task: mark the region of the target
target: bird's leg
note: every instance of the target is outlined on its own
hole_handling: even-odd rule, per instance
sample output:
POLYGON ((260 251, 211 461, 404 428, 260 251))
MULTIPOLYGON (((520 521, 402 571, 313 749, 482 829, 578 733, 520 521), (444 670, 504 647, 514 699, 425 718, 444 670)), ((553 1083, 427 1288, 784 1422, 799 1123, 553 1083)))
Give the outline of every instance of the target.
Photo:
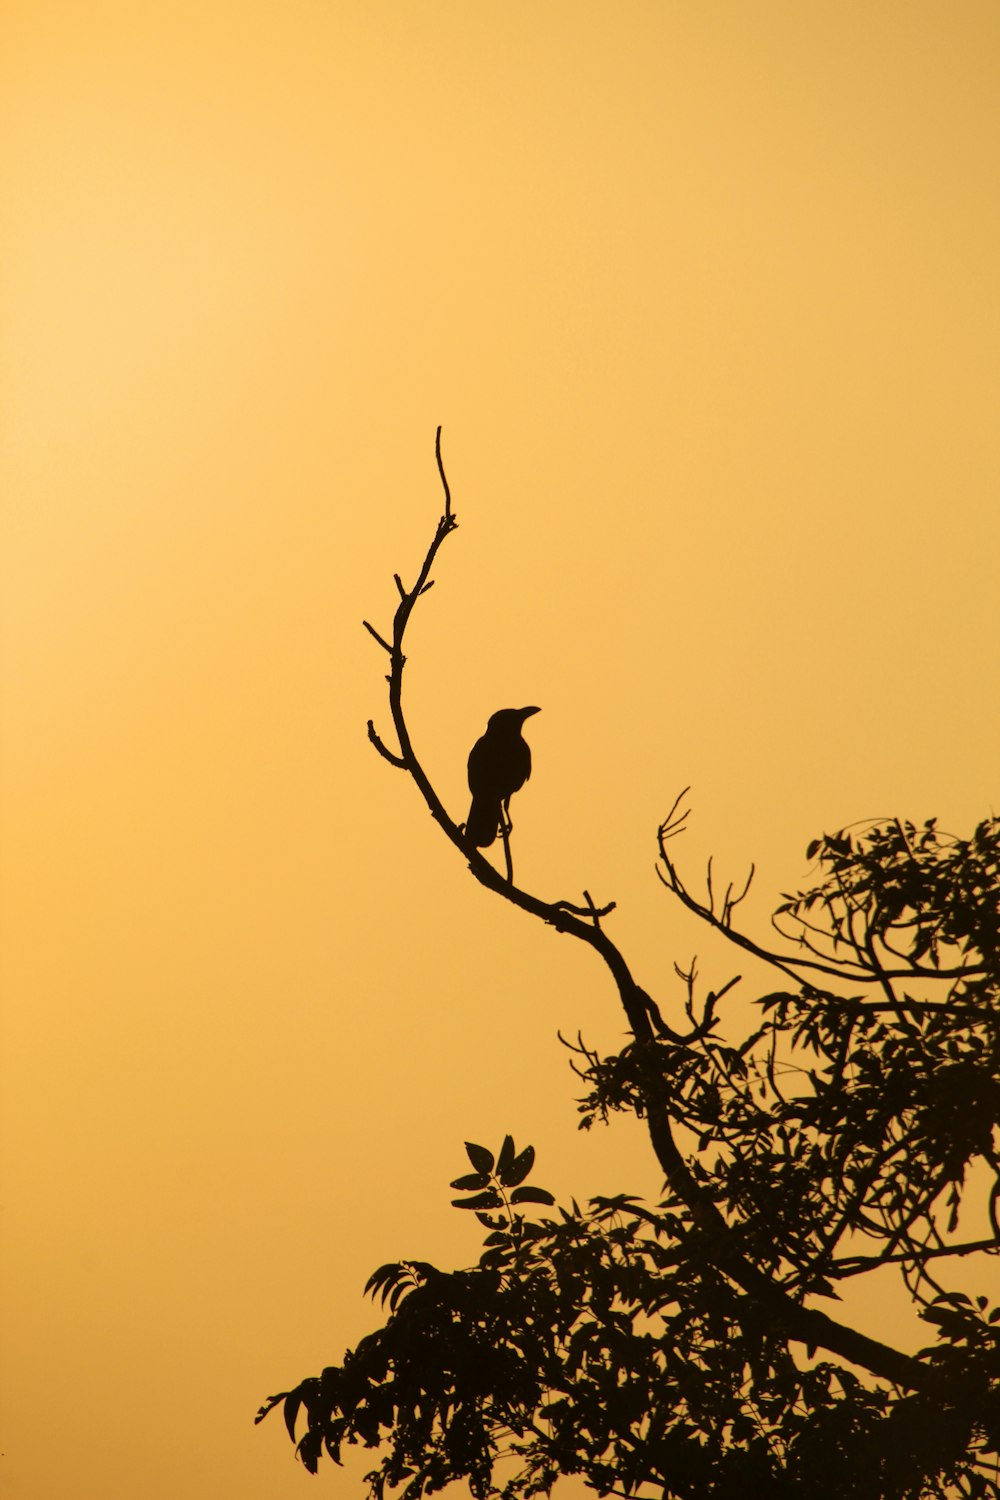
POLYGON ((512 827, 509 812, 509 797, 502 802, 500 821, 500 829, 505 855, 507 879, 509 884, 513 885, 513 877, 512 858, 510 848, 509 837, 512 827))

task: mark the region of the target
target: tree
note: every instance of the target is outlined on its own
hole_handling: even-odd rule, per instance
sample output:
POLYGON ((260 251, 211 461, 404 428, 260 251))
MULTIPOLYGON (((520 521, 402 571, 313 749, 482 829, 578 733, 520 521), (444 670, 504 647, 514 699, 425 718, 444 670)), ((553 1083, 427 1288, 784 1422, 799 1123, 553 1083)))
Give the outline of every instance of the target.
POLYGON ((451 1184, 486 1230, 477 1265, 451 1273, 415 1260, 380 1267, 365 1288, 389 1310, 386 1322, 335 1365, 266 1401, 257 1420, 279 1405, 306 1469, 356 1442, 381 1451, 368 1480, 374 1500, 398 1485, 407 1500, 464 1478, 475 1496, 529 1497, 574 1473, 600 1494, 694 1497, 1000 1497, 1000 1308, 948 1285, 957 1263, 993 1273, 1000 1233, 1000 819, 986 818, 967 840, 897 819, 814 839, 806 854, 817 863, 814 884, 778 905, 779 950, 759 944, 734 925, 746 889, 693 893, 680 874, 671 843, 683 827, 682 794, 658 832, 660 881, 697 919, 771 967, 775 987, 757 998, 749 1034, 724 1036, 721 1002, 734 983, 701 995, 695 971, 679 969, 687 1026, 677 1030, 634 978, 604 924, 614 906, 541 900, 498 872, 447 814, 410 741, 403 705, 405 630, 443 542, 456 526, 437 433, 437 457, 446 506, 413 588, 400 581, 391 640, 365 625, 389 657, 389 705, 399 751, 388 748, 370 721, 367 732, 378 753, 408 776, 481 885, 592 950, 609 972, 631 1033, 622 1051, 602 1057, 579 1037, 569 1045, 581 1083, 583 1128, 623 1110, 642 1117, 665 1184, 662 1200, 649 1205, 627 1194, 557 1208, 550 1193, 528 1183, 534 1150, 466 1144, 470 1168, 451 1184), (837 1315, 838 1288, 889 1266, 934 1334, 915 1356, 884 1343, 837 1315))

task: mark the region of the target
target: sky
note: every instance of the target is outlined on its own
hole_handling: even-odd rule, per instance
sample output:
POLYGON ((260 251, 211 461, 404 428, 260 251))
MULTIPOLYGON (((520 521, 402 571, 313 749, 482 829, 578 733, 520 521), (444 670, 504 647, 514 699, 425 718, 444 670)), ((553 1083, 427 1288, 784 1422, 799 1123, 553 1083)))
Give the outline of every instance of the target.
MULTIPOLYGON (((452 814, 466 815, 466 754, 496 707, 532 704, 533 776, 515 802, 517 879, 545 899, 618 901, 609 929, 668 1016, 683 998, 671 966, 698 953, 707 984, 745 969, 674 908, 653 874, 656 826, 684 785, 694 810, 677 858, 694 883, 710 853, 729 878, 758 867, 745 921, 760 935, 780 894, 806 882, 808 840, 863 818, 932 816, 960 835, 997 808, 1000 315, 1000 12, 991 0, 655 0, 483 0, 173 0, 168 6, 7 0, 0 23, 0 153, 5 186, 0 250, 2 1223, 1 1486, 10 1500, 285 1500, 359 1495, 361 1465, 305 1476, 277 1418, 252 1426, 260 1401, 331 1362, 379 1320, 361 1290, 374 1267, 406 1254, 452 1268, 477 1258, 476 1224, 447 1206, 466 1140, 536 1145, 536 1181, 563 1196, 659 1189, 638 1127, 577 1133, 574 1082, 556 1030, 615 1048, 625 1024, 596 959, 479 888, 405 779, 367 744, 368 717, 388 735, 383 656, 360 622, 390 629, 397 573, 412 582, 442 508, 433 441, 438 423, 458 520, 410 632, 407 694, 414 745, 452 814)), ((926 1332, 873 1296, 868 1329, 914 1348, 926 1332)))

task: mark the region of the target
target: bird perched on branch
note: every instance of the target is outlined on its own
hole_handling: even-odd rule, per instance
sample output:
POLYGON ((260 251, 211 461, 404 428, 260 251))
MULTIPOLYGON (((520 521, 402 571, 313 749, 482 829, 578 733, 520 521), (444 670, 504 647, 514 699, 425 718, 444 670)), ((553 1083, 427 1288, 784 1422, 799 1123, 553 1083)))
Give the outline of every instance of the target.
POLYGON ((531 752, 520 731, 527 717, 541 711, 536 707, 501 709, 490 717, 486 731, 473 747, 468 760, 468 779, 472 800, 466 826, 466 840, 475 847, 486 848, 495 841, 498 831, 510 832, 509 798, 523 786, 531 772, 531 752))

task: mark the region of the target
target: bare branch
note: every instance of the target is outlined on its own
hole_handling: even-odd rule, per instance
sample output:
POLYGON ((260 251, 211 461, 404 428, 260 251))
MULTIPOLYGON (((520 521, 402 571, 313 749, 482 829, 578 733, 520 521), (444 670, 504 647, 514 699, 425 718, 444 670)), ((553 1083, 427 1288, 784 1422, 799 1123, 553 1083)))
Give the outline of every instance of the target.
POLYGON ((454 520, 451 510, 451 499, 450 490, 444 468, 441 453, 441 435, 442 429, 439 424, 436 431, 435 450, 438 469, 445 494, 445 507, 444 518, 456 525, 458 520, 454 520))
MULTIPOLYGON (((818 1309, 804 1307, 746 1255, 711 1194, 692 1172, 675 1140, 673 1124, 662 1090, 663 1047, 681 1041, 663 1021, 657 1005, 635 980, 622 954, 596 920, 592 902, 583 913, 564 902, 547 903, 514 885, 509 860, 506 880, 478 850, 469 848, 458 825, 449 816, 413 748, 403 708, 404 635, 412 609, 427 584, 439 547, 456 525, 441 454, 439 426, 435 449, 446 505, 414 586, 401 598, 394 617, 389 682, 389 701, 401 757, 386 756, 408 770, 436 822, 467 860, 471 872, 480 883, 528 913, 587 944, 602 958, 613 980, 635 1040, 643 1107, 651 1143, 670 1192, 688 1205, 702 1256, 746 1292, 783 1336, 830 1350, 882 1377, 912 1389, 931 1388, 934 1379, 918 1361, 835 1320, 818 1309)), ((740 945, 776 964, 798 983, 796 972, 788 961, 766 953, 726 926, 687 893, 666 853, 666 842, 683 830, 686 813, 677 813, 688 788, 683 789, 658 831, 659 847, 669 876, 657 875, 689 907, 740 945)))
POLYGON ((658 879, 691 911, 710 926, 727 936, 731 942, 782 971, 797 983, 802 979, 796 970, 807 969, 854 983, 873 984, 894 979, 920 977, 934 979, 978 976, 986 972, 983 968, 960 967, 953 969, 928 970, 915 966, 899 970, 883 970, 876 972, 851 960, 841 960, 838 964, 818 962, 776 953, 761 946, 737 930, 727 925, 708 907, 691 896, 682 881, 676 867, 667 855, 663 846, 666 837, 675 836, 673 831, 665 833, 661 826, 660 835, 661 858, 666 868, 666 874, 657 866, 653 866, 658 879))
POLYGON ((727 929, 731 924, 732 914, 736 907, 746 899, 755 875, 755 864, 751 864, 743 889, 738 896, 732 896, 732 884, 729 885, 724 902, 722 920, 727 929))
POLYGON ((574 916, 589 917, 593 920, 602 918, 616 909, 616 903, 612 901, 603 906, 598 908, 590 904, 589 893, 585 891, 584 895, 589 905, 584 906, 578 906, 566 901, 561 901, 556 904, 559 908, 574 916))
POLYGON ((363 620, 362 623, 366 629, 391 657, 392 654, 392 647, 381 635, 367 620, 363 620))
POLYGON ((368 738, 382 757, 397 768, 408 769, 406 760, 390 751, 378 735, 374 727, 373 721, 369 720, 367 726, 368 738))
POLYGON ((676 797, 666 817, 658 828, 658 838, 662 852, 663 843, 668 839, 677 836, 685 831, 685 821, 689 814, 687 810, 677 815, 677 810, 680 803, 690 790, 690 786, 686 786, 676 797))

